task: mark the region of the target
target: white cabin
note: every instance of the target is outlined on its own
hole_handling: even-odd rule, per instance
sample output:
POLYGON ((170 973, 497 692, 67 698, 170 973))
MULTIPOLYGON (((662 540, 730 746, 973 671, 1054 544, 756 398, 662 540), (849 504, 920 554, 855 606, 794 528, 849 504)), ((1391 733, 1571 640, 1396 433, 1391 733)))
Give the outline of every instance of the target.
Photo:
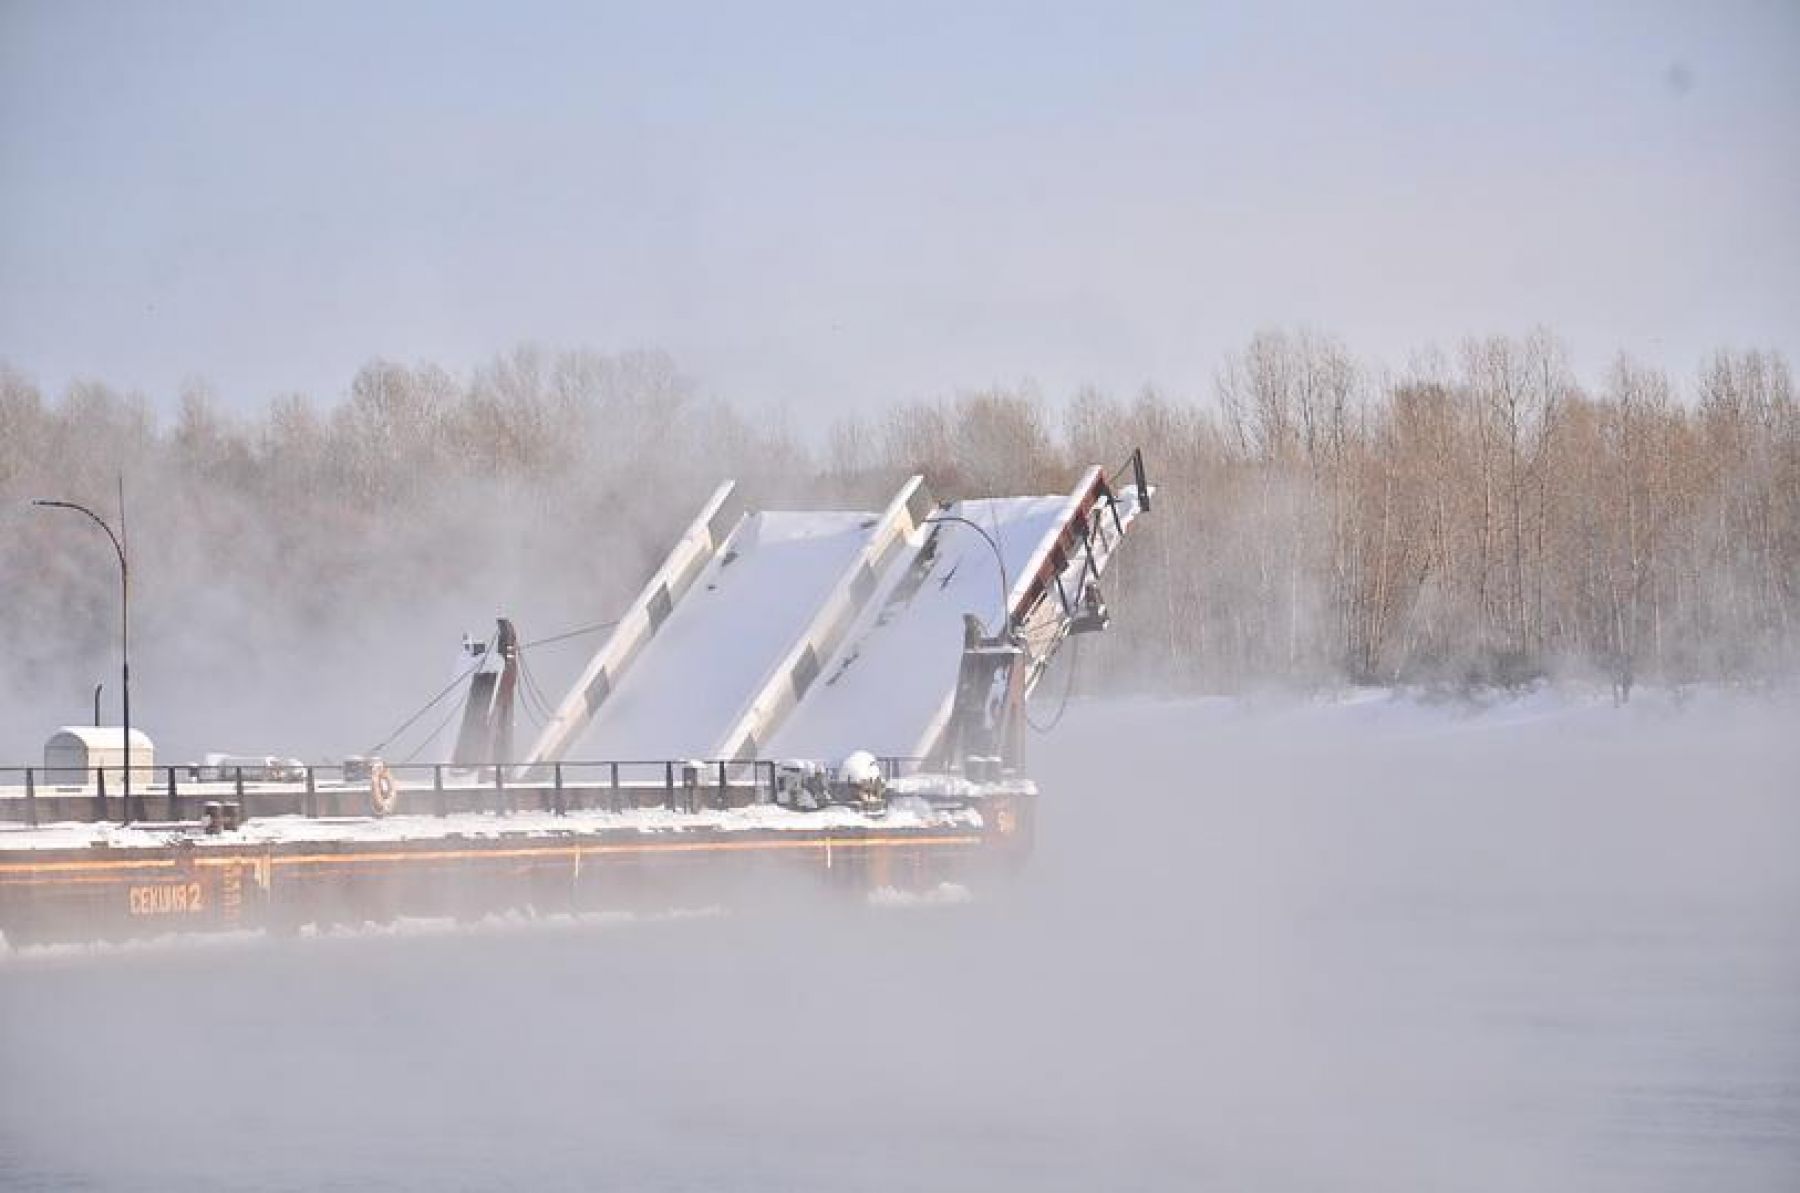
MULTIPOLYGON (((44 748, 45 783, 51 786, 84 786, 94 783, 94 768, 107 767, 106 780, 109 791, 122 788, 125 755, 123 730, 117 726, 64 726, 48 739, 44 748)), ((154 748, 151 739, 140 730, 132 729, 130 738, 133 787, 144 789, 154 782, 154 748)))

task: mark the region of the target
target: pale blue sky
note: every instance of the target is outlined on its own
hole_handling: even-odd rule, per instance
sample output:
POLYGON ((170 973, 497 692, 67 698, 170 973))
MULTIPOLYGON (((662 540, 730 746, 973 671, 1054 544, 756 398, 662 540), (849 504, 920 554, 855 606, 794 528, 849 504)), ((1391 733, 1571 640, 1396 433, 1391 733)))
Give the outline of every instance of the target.
POLYGON ((906 4, 861 11, 840 3, 743 5, 29 4, 0 0, 0 355, 53 391, 75 376, 96 376, 170 404, 184 378, 206 377, 227 401, 257 405, 286 390, 334 400, 373 356, 470 366, 521 340, 601 348, 665 346, 714 394, 811 413, 1031 378, 1055 396, 1082 384, 1206 391, 1223 355, 1265 324, 1310 324, 1399 365, 1414 345, 1543 323, 1564 334, 1590 379, 1620 347, 1687 375, 1714 345, 1769 345, 1800 356, 1800 0, 1715 3, 1241 5, 906 4))

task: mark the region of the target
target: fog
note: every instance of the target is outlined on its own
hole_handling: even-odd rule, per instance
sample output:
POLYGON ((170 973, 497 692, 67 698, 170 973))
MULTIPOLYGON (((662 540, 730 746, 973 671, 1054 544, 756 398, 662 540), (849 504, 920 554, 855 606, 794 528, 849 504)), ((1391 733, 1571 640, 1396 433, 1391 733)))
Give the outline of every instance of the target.
POLYGON ((924 906, 854 906, 818 895, 693 917, 499 923, 453 932, 14 954, 0 962, 0 1184, 27 1188, 1238 1189, 1787 1189, 1800 1170, 1800 810, 1793 702, 1702 691, 1683 701, 1647 692, 1626 708, 1546 691, 1484 707, 1372 696, 1327 702, 1075 701, 1055 735, 1032 742, 1044 790, 1036 858, 1016 880, 924 906))
MULTIPOLYGON (((55 726, 87 721, 97 681, 109 722, 119 710, 118 578, 105 536, 70 512, 33 508, 36 497, 80 501, 116 521, 121 477, 130 498, 134 714, 169 764, 214 752, 290 754, 321 762, 378 747, 395 762, 444 758, 429 719, 402 742, 383 738, 452 677, 461 635, 486 639, 498 614, 512 617, 527 643, 617 617, 714 486, 732 476, 750 507, 881 508, 908 475, 923 474, 935 498, 1065 492, 1091 463, 1116 468, 1133 446, 1145 447, 1157 505, 1106 589, 1117 622, 1082 665, 1082 692, 1238 690, 1270 681, 1305 688, 1345 681, 1482 688, 1563 675, 1604 677, 1627 696, 1635 683, 1768 682, 1800 667, 1800 410, 1786 359, 1762 350, 1721 351, 1690 380, 1624 362, 1596 391, 1581 387, 1553 333, 1469 339, 1444 368, 1399 376, 1326 334, 1269 329, 1234 357, 1215 398, 977 389, 826 425, 790 425, 706 394, 667 353, 519 348, 461 376, 433 363, 368 362, 333 406, 291 396, 256 414, 231 413, 202 385, 183 393, 179 415, 163 420, 146 399, 93 381, 53 395, 0 361, 0 615, 12 633, 0 665, 0 766, 29 763, 55 726)), ((585 636, 526 653, 535 688, 553 703, 599 640, 585 636)))
POLYGON ((556 636, 617 617, 713 486, 735 476, 749 507, 878 508, 915 472, 937 498, 1067 491, 1084 469, 1145 448, 1157 503, 1104 588, 1116 626, 1043 689, 1078 697, 1030 763, 1044 790, 1037 856, 1016 880, 865 905, 784 882, 754 905, 105 947, 0 952, 0 1188, 1220 1189, 1751 1189, 1800 1187, 1800 758, 1790 686, 1800 667, 1800 410, 1790 365, 1800 321, 1794 5, 1500 6, 1480 15, 1392 3, 1215 10, 1189 4, 672 7, 335 5, 256 11, 165 3, 0 7, 0 768, 34 764, 55 727, 121 715, 120 572, 99 530, 33 499, 79 502, 130 531, 132 719, 170 766, 213 752, 439 761, 460 699, 391 734, 455 673, 457 643, 510 616, 527 645, 518 743, 600 639, 556 636), (1458 698, 1330 696, 1364 685, 1458 698))

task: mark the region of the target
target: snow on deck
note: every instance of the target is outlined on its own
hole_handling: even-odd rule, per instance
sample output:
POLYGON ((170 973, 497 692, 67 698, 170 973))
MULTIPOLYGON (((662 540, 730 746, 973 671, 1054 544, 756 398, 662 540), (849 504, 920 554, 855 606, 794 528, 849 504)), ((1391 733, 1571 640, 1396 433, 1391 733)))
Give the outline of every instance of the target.
MULTIPOLYGON (((937 549, 922 580, 908 596, 927 536, 909 547, 909 555, 888 572, 879 591, 805 697, 760 752, 764 758, 811 758, 835 761, 860 748, 884 757, 913 755, 954 693, 961 659, 964 613, 976 614, 990 633, 998 631, 1004 612, 1002 581, 991 546, 969 526, 947 521, 937 526, 937 549)), ((973 499, 956 503, 946 513, 978 524, 995 540, 1005 561, 1007 583, 1016 585, 1031 559, 1060 531, 1069 502, 1066 496, 973 499)))
POLYGON ((0 854, 59 849, 116 848, 162 848, 182 839, 198 848, 242 848, 246 846, 302 844, 389 843, 435 840, 614 836, 625 833, 670 834, 699 831, 712 832, 938 829, 976 832, 983 826, 980 811, 970 807, 938 807, 921 798, 901 796, 891 799, 886 816, 871 817, 849 807, 833 806, 808 813, 771 805, 686 812, 654 807, 623 811, 583 810, 560 816, 546 811, 523 811, 504 816, 482 812, 446 816, 332 817, 277 816, 253 819, 235 832, 207 835, 188 828, 66 822, 36 827, 0 826, 0 854))
POLYGON ((761 687, 863 547, 877 515, 859 511, 798 512, 766 511, 749 515, 732 534, 582 734, 571 754, 597 758, 649 759, 711 756, 747 702, 761 687))

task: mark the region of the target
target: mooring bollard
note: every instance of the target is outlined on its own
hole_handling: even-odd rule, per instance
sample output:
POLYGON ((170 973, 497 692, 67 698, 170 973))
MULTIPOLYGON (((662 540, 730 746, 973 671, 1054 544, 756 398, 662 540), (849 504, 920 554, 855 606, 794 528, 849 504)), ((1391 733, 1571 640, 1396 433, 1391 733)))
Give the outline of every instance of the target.
POLYGON ((700 767, 692 762, 685 762, 682 767, 682 782, 685 811, 691 815, 697 812, 699 804, 700 767))

